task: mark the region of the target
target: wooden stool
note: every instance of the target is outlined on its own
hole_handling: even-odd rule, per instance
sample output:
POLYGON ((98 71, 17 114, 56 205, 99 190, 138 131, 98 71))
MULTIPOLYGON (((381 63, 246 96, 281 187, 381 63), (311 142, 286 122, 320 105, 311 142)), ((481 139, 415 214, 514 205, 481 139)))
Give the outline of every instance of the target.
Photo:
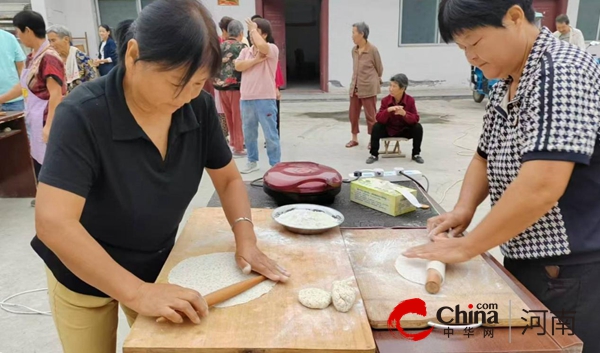
POLYGON ((390 137, 386 138, 383 138, 379 141, 383 141, 383 145, 385 149, 381 154, 380 152, 380 157, 385 158, 404 158, 407 156, 402 153, 400 146, 400 141, 408 141, 408 138, 396 137, 390 137), (390 151, 390 143, 395 142, 394 148, 390 151))

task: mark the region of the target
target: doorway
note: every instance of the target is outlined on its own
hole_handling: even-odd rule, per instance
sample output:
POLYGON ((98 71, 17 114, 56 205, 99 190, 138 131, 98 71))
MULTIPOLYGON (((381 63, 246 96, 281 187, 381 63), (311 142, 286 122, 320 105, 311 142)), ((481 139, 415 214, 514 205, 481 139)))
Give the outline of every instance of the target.
POLYGON ((552 31, 556 31, 556 27, 555 20, 558 15, 566 13, 567 7, 567 0, 534 0, 533 5, 535 10, 543 14, 542 25, 548 27, 552 31))
POLYGON ((319 21, 320 17, 320 0, 285 0, 285 8, 286 44, 287 49, 286 56, 287 81, 289 89, 312 90, 318 90, 320 87, 320 25, 319 21))
POLYGON ((256 0, 256 12, 271 22, 275 41, 280 50, 280 62, 285 85, 281 88, 305 91, 328 91, 328 31, 329 13, 328 8, 329 0, 256 0))

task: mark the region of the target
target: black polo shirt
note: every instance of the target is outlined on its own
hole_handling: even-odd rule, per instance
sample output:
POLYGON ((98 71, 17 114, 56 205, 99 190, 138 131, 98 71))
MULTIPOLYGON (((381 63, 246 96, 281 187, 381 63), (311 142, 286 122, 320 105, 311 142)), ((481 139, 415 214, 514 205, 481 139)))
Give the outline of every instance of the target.
MULTIPOLYGON (((119 66, 103 77, 80 86, 69 95, 57 108, 43 166, 39 178, 40 182, 74 193, 86 199, 80 222, 90 234, 110 255, 115 261, 147 283, 155 281, 174 244, 179 225, 186 209, 196 193, 205 168, 220 169, 231 162, 232 154, 223 135, 213 99, 205 90, 197 98, 174 113, 169 131, 167 155, 164 162, 158 150, 137 123, 127 107, 122 86, 125 69, 119 66)), ((60 283, 78 293, 106 297, 104 293, 83 282, 64 266, 54 253, 35 236, 31 243, 33 248, 45 262, 60 283)))

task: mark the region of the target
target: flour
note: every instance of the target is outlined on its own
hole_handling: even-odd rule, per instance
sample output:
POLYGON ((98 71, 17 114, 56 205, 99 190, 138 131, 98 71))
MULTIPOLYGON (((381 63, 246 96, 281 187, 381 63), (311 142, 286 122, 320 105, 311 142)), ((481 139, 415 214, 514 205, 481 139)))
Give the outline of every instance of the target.
MULTIPOLYGON (((235 260, 235 253, 231 252, 215 253, 186 259, 177 264, 170 272, 168 278, 169 283, 176 284, 186 288, 194 289, 204 296, 231 285, 258 276, 255 274, 244 275, 238 267, 235 260)), ((228 307, 243 304, 260 297, 269 292, 274 287, 275 282, 266 280, 246 291, 222 303, 215 305, 215 307, 228 307)))
POLYGON ((286 226, 290 227, 306 229, 317 229, 332 228, 338 226, 338 220, 324 212, 315 210, 299 209, 295 209, 284 213, 277 217, 278 222, 286 226))
POLYGON ((332 298, 331 294, 327 291, 321 289, 315 288, 308 288, 300 291, 298 297, 300 303, 306 307, 313 309, 324 309, 330 305, 332 298))

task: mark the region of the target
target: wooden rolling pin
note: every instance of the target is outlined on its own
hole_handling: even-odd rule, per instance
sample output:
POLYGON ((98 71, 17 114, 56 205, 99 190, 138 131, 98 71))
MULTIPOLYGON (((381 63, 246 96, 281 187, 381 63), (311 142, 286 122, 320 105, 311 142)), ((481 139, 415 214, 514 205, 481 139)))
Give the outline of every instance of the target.
POLYGON ((437 294, 440 289, 445 277, 445 264, 441 262, 437 261, 432 261, 427 264, 427 277, 425 287, 427 292, 431 294, 437 294))
MULTIPOLYGON (((266 277, 260 274, 259 276, 231 285, 204 296, 205 301, 207 302, 208 308, 210 308, 215 305, 221 303, 234 297, 246 291, 264 281, 266 277)), ((159 323, 168 321, 164 317, 160 317, 155 321, 159 323)))

